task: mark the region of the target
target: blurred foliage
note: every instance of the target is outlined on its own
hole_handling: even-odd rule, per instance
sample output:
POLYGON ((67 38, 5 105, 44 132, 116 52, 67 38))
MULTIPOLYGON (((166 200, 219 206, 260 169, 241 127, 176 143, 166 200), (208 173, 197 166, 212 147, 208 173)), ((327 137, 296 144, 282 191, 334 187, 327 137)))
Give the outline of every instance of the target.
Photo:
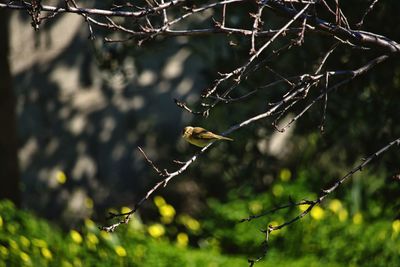
MULTIPOLYGON (((259 230, 270 224, 282 223, 285 218, 300 212, 303 208, 294 208, 283 214, 273 215, 274 221, 265 222, 264 218, 245 223, 237 222, 248 214, 256 214, 265 209, 273 198, 283 199, 287 193, 276 190, 260 195, 247 205, 242 200, 232 200, 225 204, 212 199, 208 202, 210 209, 205 220, 200 222, 188 215, 182 214, 173 215, 174 208, 160 196, 154 197, 154 203, 159 212, 159 220, 147 225, 143 224, 138 217, 134 216, 129 224, 121 227, 114 233, 101 232, 93 221, 87 219, 81 227, 64 232, 53 225, 27 212, 17 210, 10 201, 0 201, 0 266, 189 266, 247 266, 246 259, 249 255, 256 257, 261 251, 262 236, 259 230)), ((319 266, 323 264, 327 266, 397 266, 400 259, 398 254, 400 239, 400 220, 372 220, 360 213, 352 214, 340 200, 334 199, 315 209, 311 214, 300 222, 272 234, 269 253, 266 259, 256 266, 319 266)), ((286 183, 285 178, 281 175, 282 183, 286 183)), ((126 207, 121 212, 127 212, 126 207)))
POLYGON ((212 266, 244 266, 246 262, 245 258, 223 256, 209 250, 196 250, 185 248, 173 242, 169 242, 160 236, 152 237, 146 233, 145 228, 136 218, 126 227, 115 233, 100 232, 94 223, 88 219, 79 230, 71 230, 65 233, 56 227, 24 211, 18 211, 9 201, 2 201, 0 205, 0 266, 56 266, 60 267, 81 266, 212 266))
MULTIPOLYGON (((336 263, 340 266, 397 266, 400 259, 398 251, 400 242, 399 229, 400 220, 395 218, 400 202, 397 200, 389 206, 381 206, 375 198, 363 199, 363 209, 354 210, 354 203, 333 198, 329 198, 320 205, 315 207, 305 218, 280 230, 271 233, 269 247, 269 253, 265 261, 267 262, 276 255, 301 259, 306 255, 312 255, 323 259, 331 263, 336 263)), ((278 225, 293 218, 305 210, 307 206, 294 207, 267 214, 263 217, 246 222, 239 223, 240 220, 246 218, 250 215, 258 215, 270 210, 276 206, 287 204, 294 199, 312 199, 317 196, 308 188, 305 182, 313 177, 305 177, 313 174, 301 171, 294 180, 288 179, 288 169, 283 169, 279 174, 273 186, 266 192, 248 196, 240 199, 234 197, 224 202, 211 199, 207 202, 209 209, 202 221, 203 232, 215 238, 223 251, 256 256, 261 253, 261 249, 264 236, 260 231, 267 229, 269 225, 278 225)), ((393 186, 398 191, 400 185, 396 182, 392 182, 393 186)), ((364 177, 362 179, 373 180, 378 177, 364 177)), ((344 190, 351 194, 352 188, 344 190)))

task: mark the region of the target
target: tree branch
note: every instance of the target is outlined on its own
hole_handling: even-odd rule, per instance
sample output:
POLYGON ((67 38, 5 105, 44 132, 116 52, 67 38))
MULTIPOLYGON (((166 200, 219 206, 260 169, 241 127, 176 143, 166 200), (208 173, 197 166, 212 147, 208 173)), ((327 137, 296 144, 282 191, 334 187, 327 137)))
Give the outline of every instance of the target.
POLYGON ((361 171, 368 164, 374 159, 378 158, 381 154, 385 153, 388 149, 395 145, 400 146, 400 138, 397 138, 371 155, 367 158, 361 163, 355 167, 338 180, 329 188, 322 191, 319 197, 313 200, 305 200, 298 202, 294 202, 274 208, 268 211, 255 215, 249 217, 241 220, 239 222, 247 222, 252 220, 257 219, 280 210, 302 205, 310 205, 307 209, 291 219, 279 225, 274 226, 270 224, 267 229, 263 230, 263 232, 265 235, 265 239, 263 247, 263 254, 259 258, 255 259, 249 259, 250 266, 259 261, 265 257, 268 251, 268 246, 269 236, 271 232, 276 231, 288 226, 293 223, 298 221, 310 213, 313 208, 321 203, 327 196, 333 192, 342 184, 348 179, 353 176, 356 172, 361 171))
MULTIPOLYGON (((347 29, 337 24, 330 23, 312 15, 304 14, 299 19, 308 18, 309 23, 313 26, 320 30, 333 36, 341 40, 344 40, 357 45, 376 49, 381 50, 387 53, 400 53, 400 44, 384 36, 368 32, 356 30, 347 29)), ((280 14, 291 17, 299 12, 291 6, 283 4, 279 1, 275 0, 264 1, 266 6, 280 14)))

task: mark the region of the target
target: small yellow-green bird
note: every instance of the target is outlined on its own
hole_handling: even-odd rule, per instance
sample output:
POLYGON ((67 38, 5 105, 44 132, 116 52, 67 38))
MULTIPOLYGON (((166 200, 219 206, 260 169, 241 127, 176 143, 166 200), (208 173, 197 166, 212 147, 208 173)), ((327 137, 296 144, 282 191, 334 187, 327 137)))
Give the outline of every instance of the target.
POLYGON ((182 137, 187 141, 192 144, 199 147, 204 147, 213 142, 217 140, 224 140, 233 141, 233 139, 219 135, 213 133, 203 128, 199 127, 196 127, 188 126, 184 128, 182 137))

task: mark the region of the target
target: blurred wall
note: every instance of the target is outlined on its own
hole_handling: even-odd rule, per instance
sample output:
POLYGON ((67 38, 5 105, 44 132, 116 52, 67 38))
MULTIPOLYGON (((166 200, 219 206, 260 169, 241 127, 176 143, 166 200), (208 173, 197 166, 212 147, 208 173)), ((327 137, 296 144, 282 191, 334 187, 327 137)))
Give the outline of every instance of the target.
POLYGON ((174 97, 193 102, 205 84, 201 74, 204 68, 202 60, 192 54, 185 39, 163 40, 162 49, 155 49, 150 44, 148 48, 137 48, 132 44, 103 44, 100 29, 95 41, 88 40, 88 29, 82 17, 75 15, 62 15, 42 25, 36 33, 31 26, 29 18, 21 12, 14 12, 10 24, 11 49, 10 58, 17 99, 19 146, 19 158, 23 188, 23 205, 36 210, 46 217, 65 222, 70 222, 92 215, 95 210, 103 211, 113 205, 131 205, 156 178, 136 149, 138 145, 142 146, 153 160, 172 162, 171 155, 175 155, 185 147, 179 139, 182 126, 191 120, 191 116, 181 111, 173 102, 174 97))

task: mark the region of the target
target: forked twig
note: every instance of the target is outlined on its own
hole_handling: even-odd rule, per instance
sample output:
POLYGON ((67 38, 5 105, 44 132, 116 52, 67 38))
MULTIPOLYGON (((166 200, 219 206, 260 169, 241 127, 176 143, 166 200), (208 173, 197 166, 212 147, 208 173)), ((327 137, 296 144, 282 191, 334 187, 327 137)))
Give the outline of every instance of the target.
POLYGON ((267 229, 263 230, 263 232, 265 235, 265 240, 263 243, 263 252, 261 256, 256 259, 249 259, 250 266, 259 261, 265 257, 268 251, 268 246, 269 236, 271 232, 276 231, 288 226, 301 219, 311 212, 313 208, 321 203, 324 199, 338 188, 342 184, 348 179, 352 177, 356 172, 361 171, 368 164, 373 160, 377 158, 384 153, 390 148, 395 145, 400 146, 400 138, 397 138, 378 150, 365 159, 359 164, 339 179, 330 187, 321 191, 321 193, 319 197, 313 200, 304 200, 296 203, 296 202, 291 203, 277 207, 268 211, 266 211, 257 215, 250 216, 247 218, 240 220, 240 222, 244 222, 254 220, 252 219, 257 219, 280 210, 302 205, 309 205, 306 210, 289 220, 279 225, 274 226, 270 224, 267 229))

